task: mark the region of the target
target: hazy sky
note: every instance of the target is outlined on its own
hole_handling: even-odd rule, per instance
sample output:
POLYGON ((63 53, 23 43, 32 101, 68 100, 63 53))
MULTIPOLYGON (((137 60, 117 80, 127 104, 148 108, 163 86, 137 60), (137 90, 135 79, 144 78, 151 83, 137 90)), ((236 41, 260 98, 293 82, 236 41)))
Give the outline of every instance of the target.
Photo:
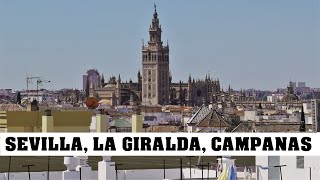
MULTIPOLYGON (((229 84, 236 89, 245 88, 274 89, 278 87, 285 87, 291 76, 292 81, 306 81, 310 87, 320 87, 320 6, 319 0, 267 0, 263 1, 249 0, 219 0, 183 1, 162 0, 157 2, 158 13, 163 32, 163 42, 169 40, 170 50, 170 69, 173 76, 173 81, 181 80, 186 81, 189 74, 196 78, 204 78, 206 73, 210 73, 212 77, 218 77, 225 88, 229 84)), ((96 68, 107 77, 121 73, 122 80, 136 80, 137 71, 141 68, 141 49, 142 39, 148 40, 148 29, 152 18, 154 1, 148 0, 107 1, 67 0, 44 1, 40 0, 16 1, 0 0, 0 88, 26 89, 25 77, 29 74, 40 76, 53 82, 49 84, 44 84, 44 88, 53 89, 82 87, 82 75, 90 68, 96 68)))

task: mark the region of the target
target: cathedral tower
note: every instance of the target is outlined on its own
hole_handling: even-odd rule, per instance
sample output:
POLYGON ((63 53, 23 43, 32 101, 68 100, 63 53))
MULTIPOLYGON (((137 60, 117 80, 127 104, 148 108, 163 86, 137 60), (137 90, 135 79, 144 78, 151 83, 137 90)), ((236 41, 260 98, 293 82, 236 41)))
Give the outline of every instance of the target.
POLYGON ((159 23, 158 14, 156 9, 156 5, 153 7, 155 8, 153 16, 152 23, 149 28, 149 38, 148 45, 143 45, 142 48, 142 104, 147 105, 151 105, 164 104, 169 103, 169 47, 167 42, 167 46, 163 46, 163 43, 161 39, 161 32, 162 34, 161 26, 159 23))

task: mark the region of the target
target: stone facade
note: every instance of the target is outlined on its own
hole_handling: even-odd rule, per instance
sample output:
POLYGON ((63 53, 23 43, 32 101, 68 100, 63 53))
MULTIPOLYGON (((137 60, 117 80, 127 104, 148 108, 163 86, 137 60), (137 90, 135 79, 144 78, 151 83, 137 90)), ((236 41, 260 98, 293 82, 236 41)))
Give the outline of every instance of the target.
MULTIPOLYGON (((171 104, 194 106, 200 106, 204 104, 209 104, 212 100, 213 95, 220 92, 220 84, 219 80, 214 79, 207 75, 206 75, 205 79, 194 80, 190 75, 186 83, 180 81, 176 83, 171 82, 172 78, 170 74, 169 61, 169 47, 168 42, 164 46, 161 38, 162 32, 161 26, 159 22, 158 14, 155 5, 152 22, 149 28, 149 37, 148 44, 142 44, 142 73, 138 72, 137 77, 137 82, 122 82, 119 74, 118 78, 112 76, 107 83, 101 81, 101 87, 90 86, 90 90, 92 87, 94 92, 90 93, 90 96, 94 96, 100 99, 108 99, 113 101, 112 105, 122 105, 126 104, 130 105, 135 104, 140 104, 149 106, 171 104)), ((100 79, 104 81, 104 77, 100 79)))
POLYGON ((136 83, 132 82, 132 79, 128 82, 122 82, 121 79, 120 74, 118 78, 112 76, 107 83, 104 83, 102 87, 94 90, 95 94, 94 96, 100 100, 102 99, 106 99, 111 100, 113 106, 114 105, 134 105, 134 103, 140 104, 141 100, 141 78, 140 71, 137 76, 138 76, 138 82, 136 83))
POLYGON ((204 104, 209 104, 212 100, 212 96, 219 92, 220 92, 220 84, 219 80, 215 80, 211 78, 209 77, 211 76, 206 76, 204 80, 202 79, 195 80, 190 77, 192 76, 189 76, 188 82, 184 84, 181 80, 179 83, 171 83, 171 80, 170 83, 170 104, 184 105, 193 106, 200 106, 204 104))
POLYGON ((155 7, 152 22, 149 28, 149 37, 148 46, 143 44, 142 49, 142 104, 146 105, 150 105, 165 104, 169 103, 169 46, 163 46, 163 43, 161 39, 161 35, 162 31, 159 23, 158 14, 155 7))

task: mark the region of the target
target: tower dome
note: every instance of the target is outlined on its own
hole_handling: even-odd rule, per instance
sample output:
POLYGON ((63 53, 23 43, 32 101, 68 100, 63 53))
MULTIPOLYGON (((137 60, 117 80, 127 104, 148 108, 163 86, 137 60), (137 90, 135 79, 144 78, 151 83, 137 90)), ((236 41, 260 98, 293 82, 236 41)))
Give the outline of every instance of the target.
POLYGON ((294 93, 293 84, 290 80, 288 87, 287 85, 287 91, 285 95, 283 96, 282 101, 285 102, 294 101, 298 101, 299 99, 297 95, 295 94, 294 93))

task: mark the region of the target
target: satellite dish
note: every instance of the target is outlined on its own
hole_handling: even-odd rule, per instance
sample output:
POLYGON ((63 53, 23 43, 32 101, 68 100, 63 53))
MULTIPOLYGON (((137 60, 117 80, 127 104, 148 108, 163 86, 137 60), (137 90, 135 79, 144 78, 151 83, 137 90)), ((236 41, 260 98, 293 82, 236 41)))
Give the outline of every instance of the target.
POLYGON ((89 97, 85 102, 86 105, 88 109, 95 109, 99 106, 99 102, 96 98, 92 97, 89 97))

